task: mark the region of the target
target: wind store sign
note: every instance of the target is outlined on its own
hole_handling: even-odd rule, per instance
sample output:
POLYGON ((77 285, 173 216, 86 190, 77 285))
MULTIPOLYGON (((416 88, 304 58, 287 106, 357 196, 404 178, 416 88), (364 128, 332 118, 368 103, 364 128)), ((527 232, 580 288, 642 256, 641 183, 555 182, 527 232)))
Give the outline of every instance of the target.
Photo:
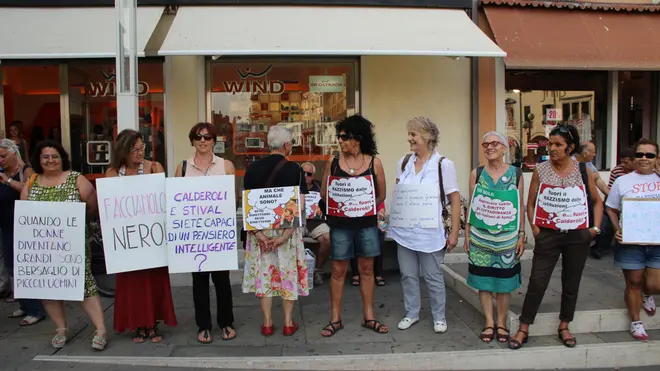
MULTIPOLYGON (((114 97, 117 95, 116 78, 116 74, 114 70, 109 73, 101 69, 101 73, 104 77, 104 81, 91 82, 87 83, 87 94, 92 97, 114 97)), ((143 81, 138 81, 137 92, 137 96, 144 96, 148 94, 150 89, 149 84, 143 81)))
POLYGON ((285 83, 279 80, 268 80, 267 77, 273 66, 271 65, 260 72, 254 72, 249 68, 245 68, 245 70, 238 69, 236 70, 241 80, 230 80, 222 81, 223 85, 225 91, 232 94, 243 93, 250 93, 251 95, 264 94, 282 94, 285 90, 285 83))

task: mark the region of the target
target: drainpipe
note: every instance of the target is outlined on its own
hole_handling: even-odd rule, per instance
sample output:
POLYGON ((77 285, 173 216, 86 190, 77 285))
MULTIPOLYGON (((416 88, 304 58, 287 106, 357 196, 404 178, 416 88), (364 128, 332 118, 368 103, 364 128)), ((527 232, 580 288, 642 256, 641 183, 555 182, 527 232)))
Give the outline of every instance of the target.
MULTIPOLYGON (((478 57, 472 57, 471 60, 471 123, 471 168, 477 168, 479 161, 479 153, 478 149, 479 145, 479 101, 478 78, 479 74, 478 65, 479 60, 478 57)), ((478 22, 478 6, 479 0, 473 0, 472 3, 471 14, 472 20, 476 25, 478 22)))

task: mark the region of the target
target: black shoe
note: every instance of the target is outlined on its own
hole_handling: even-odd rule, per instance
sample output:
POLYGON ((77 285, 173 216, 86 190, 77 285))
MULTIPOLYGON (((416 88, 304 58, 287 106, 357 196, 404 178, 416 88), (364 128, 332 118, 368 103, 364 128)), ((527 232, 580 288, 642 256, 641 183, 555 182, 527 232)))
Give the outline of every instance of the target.
POLYGON ((600 250, 596 249, 591 249, 591 253, 590 254, 593 258, 597 259, 601 259, 602 258, 602 254, 601 254, 600 250))

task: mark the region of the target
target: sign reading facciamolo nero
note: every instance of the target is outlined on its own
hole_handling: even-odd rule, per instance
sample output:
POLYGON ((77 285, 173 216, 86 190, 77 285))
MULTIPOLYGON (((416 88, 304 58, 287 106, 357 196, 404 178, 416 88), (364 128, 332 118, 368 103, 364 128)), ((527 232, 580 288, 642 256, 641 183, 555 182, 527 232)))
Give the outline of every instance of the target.
POLYGON ((505 232, 517 231, 519 228, 519 194, 518 190, 490 190, 478 184, 475 187, 471 205, 469 221, 470 225, 477 228, 488 230, 494 232, 507 231, 505 232))

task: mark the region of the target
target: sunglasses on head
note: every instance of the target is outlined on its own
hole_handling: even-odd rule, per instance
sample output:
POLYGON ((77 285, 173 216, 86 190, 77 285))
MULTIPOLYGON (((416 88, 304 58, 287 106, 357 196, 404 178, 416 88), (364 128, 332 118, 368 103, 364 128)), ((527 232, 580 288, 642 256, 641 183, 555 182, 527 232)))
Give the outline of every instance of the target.
POLYGON ((307 176, 312 177, 313 175, 313 173, 311 172, 304 172, 305 176, 307 176))
POLYGON ((354 136, 352 134, 348 134, 344 133, 345 134, 338 134, 336 135, 337 139, 341 139, 342 141, 346 141, 352 139, 354 139, 354 136))
POLYGON ((567 126, 561 126, 558 128, 559 132, 561 132, 569 135, 572 140, 574 140, 575 139, 570 131, 569 127, 567 126))
POLYGON ((645 157, 648 159, 655 159, 657 156, 658 155, 654 153, 650 153, 636 152, 635 154, 635 158, 640 159, 644 158, 645 157))
POLYGON ((203 139, 207 141, 210 141, 214 138, 210 135, 206 134, 204 135, 200 134, 196 134, 194 137, 194 140, 199 141, 200 141, 203 139))

